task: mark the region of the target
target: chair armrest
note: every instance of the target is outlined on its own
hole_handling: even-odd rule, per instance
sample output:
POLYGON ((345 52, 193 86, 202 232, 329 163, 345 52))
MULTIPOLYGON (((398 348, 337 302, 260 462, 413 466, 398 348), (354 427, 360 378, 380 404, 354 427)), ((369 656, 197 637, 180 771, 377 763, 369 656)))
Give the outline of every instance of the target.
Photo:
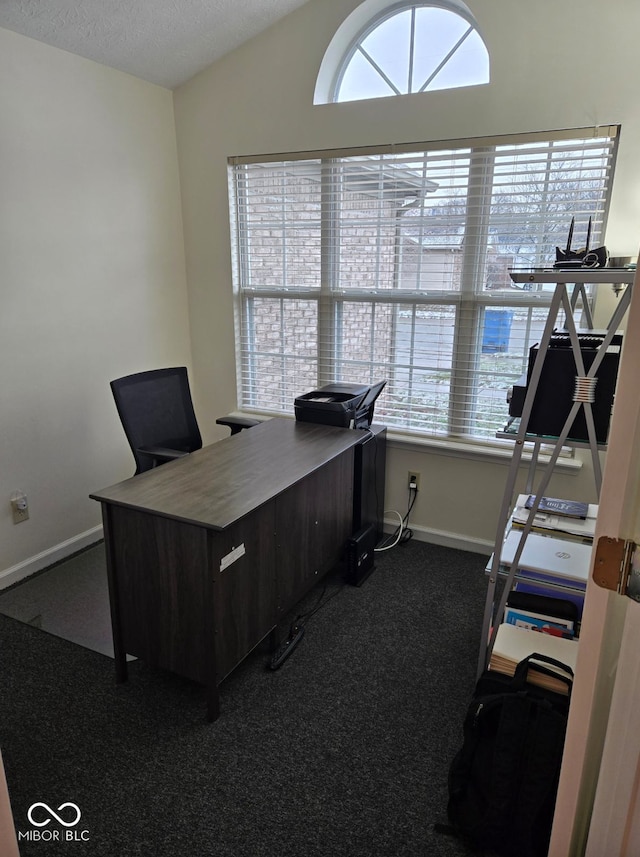
POLYGON ((142 454, 153 458, 154 460, 163 462, 184 457, 189 455, 188 452, 161 447, 138 447, 137 451, 142 454))
POLYGON ((240 431, 260 424, 260 420, 250 418, 230 416, 226 416, 217 419, 215 423, 227 426, 231 429, 231 436, 240 432, 240 431))

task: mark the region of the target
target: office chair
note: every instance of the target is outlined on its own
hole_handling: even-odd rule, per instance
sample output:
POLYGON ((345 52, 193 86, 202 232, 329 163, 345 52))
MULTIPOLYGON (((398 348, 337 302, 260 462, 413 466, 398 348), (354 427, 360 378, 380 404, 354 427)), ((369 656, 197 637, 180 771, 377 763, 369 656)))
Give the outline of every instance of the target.
MULTIPOLYGON (((186 366, 140 372, 111 381, 110 385, 124 430, 136 463, 136 475, 174 459, 183 457, 202 447, 202 439, 197 422, 192 401, 186 366)), ((259 420, 237 417, 222 417, 217 422, 230 427, 233 434, 257 424, 259 420)))

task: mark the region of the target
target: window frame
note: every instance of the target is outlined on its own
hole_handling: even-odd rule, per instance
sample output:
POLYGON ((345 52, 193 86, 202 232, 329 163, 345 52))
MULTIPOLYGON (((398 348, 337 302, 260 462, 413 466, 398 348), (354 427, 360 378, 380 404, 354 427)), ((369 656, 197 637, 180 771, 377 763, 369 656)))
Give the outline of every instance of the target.
MULTIPOLYGON (((487 80, 452 88, 462 88, 466 86, 485 85, 490 82, 490 55, 479 25, 469 8, 460 0, 435 0, 418 3, 407 0, 397 0, 393 2, 386 0, 365 0, 343 23, 335 35, 325 54, 318 76, 314 96, 314 104, 337 103, 348 103, 361 99, 340 100, 338 96, 346 70, 361 44, 380 26, 393 17, 405 11, 411 11, 414 19, 416 9, 427 8, 441 9, 456 15, 466 22, 474 33, 479 37, 486 51, 489 66, 487 80)), ((422 87, 418 92, 402 92, 394 94, 421 94, 432 91, 422 87)), ((414 37, 411 41, 409 63, 413 61, 414 37)), ((448 55, 435 72, 436 76, 449 60, 448 55)))
MULTIPOLYGON (((241 274, 244 254, 234 248, 234 289, 237 300, 236 304, 239 407, 249 413, 288 413, 280 409, 266 411, 256 400, 242 399, 242 391, 255 389, 255 367, 242 361, 241 352, 243 317, 249 321, 244 330, 250 329, 253 301, 257 298, 316 301, 318 309, 317 387, 340 379, 336 367, 340 366, 339 342, 334 334, 340 323, 340 310, 349 302, 375 307, 378 302, 405 306, 414 313, 417 305, 424 303, 452 307, 457 319, 464 317, 464 323, 456 323, 456 349, 463 340, 476 342, 474 366, 465 365, 468 352, 456 361, 462 368, 453 366, 451 386, 455 390, 456 371, 462 376, 474 375, 473 385, 462 381, 463 396, 459 398, 450 392, 449 432, 443 435, 407 427, 390 426, 393 431, 418 438, 420 442, 471 445, 494 445, 494 438, 473 436, 460 429, 468 423, 465 408, 466 399, 473 397, 479 378, 480 349, 477 338, 482 335, 481 320, 486 309, 502 305, 528 307, 530 312, 539 308, 548 309, 554 290, 538 286, 538 291, 509 293, 508 299, 478 292, 475 286, 476 278, 463 278, 460 292, 424 293, 399 288, 393 292, 335 287, 336 247, 331 248, 328 243, 323 250, 319 288, 268 288, 248 285, 248 276, 241 274), (331 310, 320 311, 323 305, 331 310)), ((570 131, 451 141, 444 143, 427 143, 356 150, 359 155, 397 150, 430 152, 448 148, 487 148, 489 159, 495 159, 496 147, 515 142, 556 141, 593 136, 593 129, 571 129, 570 131)), ((320 157, 329 176, 333 159, 353 156, 354 150, 288 154, 284 160, 307 160, 320 157)), ((488 241, 482 239, 482 226, 477 226, 476 241, 468 241, 464 249, 466 269, 470 270, 477 264, 488 241)), ((230 193, 233 189, 233 169, 239 165, 283 162, 283 155, 229 159, 230 193)), ((232 233, 237 234, 243 205, 232 205, 232 233)), ((613 170, 619 129, 612 125, 604 130, 613 138, 611 164, 613 170)), ((328 209, 322 214, 327 236, 334 233, 330 223, 333 213, 328 209)), ((475 161, 479 182, 484 181, 480 161, 475 161)), ((294 395, 305 391, 298 389, 290 397, 290 412, 292 412, 294 395)), ((607 211, 605 207, 602 229, 604 233, 607 211)), ((491 198, 491 185, 484 194, 491 198)), ((332 193, 323 198, 334 199, 332 193)))

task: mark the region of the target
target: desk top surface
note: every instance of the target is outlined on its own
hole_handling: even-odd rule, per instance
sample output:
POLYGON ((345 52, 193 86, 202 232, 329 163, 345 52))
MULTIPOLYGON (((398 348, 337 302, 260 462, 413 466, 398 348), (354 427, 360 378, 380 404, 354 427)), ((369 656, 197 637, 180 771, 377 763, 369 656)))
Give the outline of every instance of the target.
POLYGON ((144 511, 218 530, 224 529, 270 500, 364 439, 366 432, 278 418, 274 418, 203 448, 184 458, 173 461, 92 494, 91 498, 101 502, 144 511))

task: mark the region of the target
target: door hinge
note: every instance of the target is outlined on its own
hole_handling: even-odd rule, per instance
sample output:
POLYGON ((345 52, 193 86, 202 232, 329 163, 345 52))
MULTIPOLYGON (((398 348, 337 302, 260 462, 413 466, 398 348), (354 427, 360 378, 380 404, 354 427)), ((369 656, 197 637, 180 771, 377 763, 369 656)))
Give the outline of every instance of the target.
POLYGON ((634 541, 603 536, 597 541, 593 571, 593 579, 597 585, 626 596, 640 602, 640 569, 634 561, 635 557, 636 545, 634 541))

